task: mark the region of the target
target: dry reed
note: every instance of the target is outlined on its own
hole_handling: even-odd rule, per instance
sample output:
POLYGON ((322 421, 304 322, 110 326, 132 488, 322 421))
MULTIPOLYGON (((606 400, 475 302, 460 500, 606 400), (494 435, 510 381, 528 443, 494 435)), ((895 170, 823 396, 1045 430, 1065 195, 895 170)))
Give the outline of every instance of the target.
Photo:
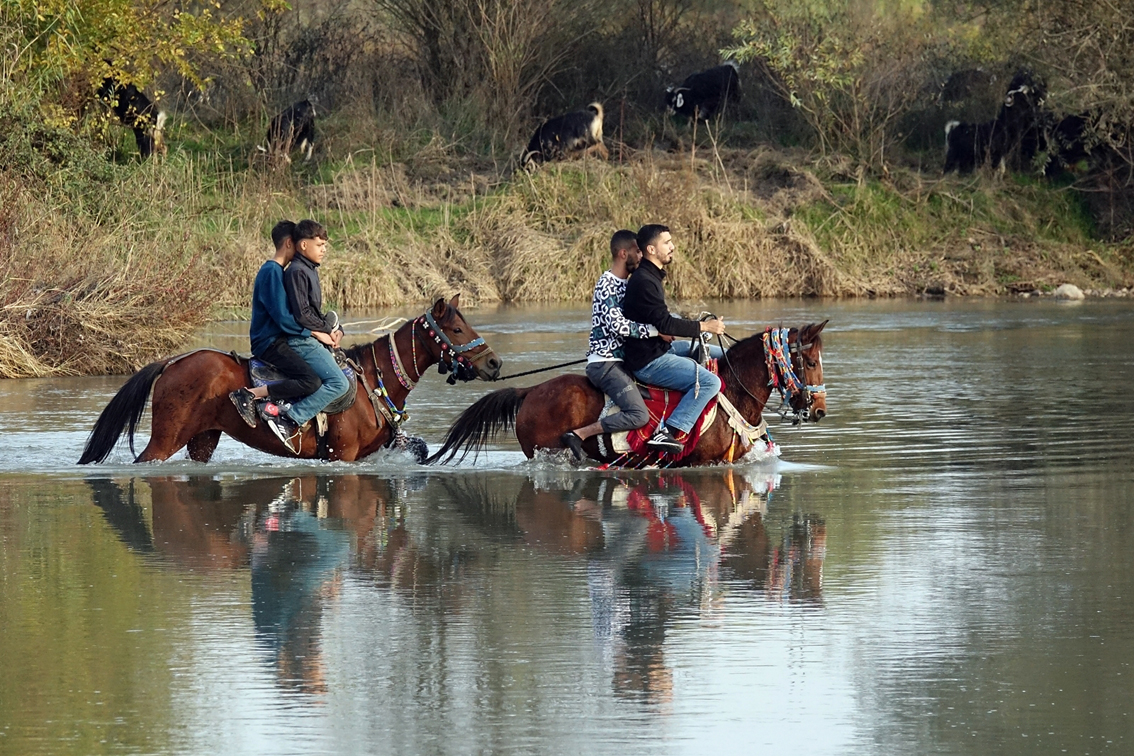
POLYGON ((326 180, 302 184, 291 174, 236 170, 219 158, 181 157, 124 170, 121 180, 75 197, 43 186, 33 192, 0 183, 0 322, 0 376, 125 372, 176 349, 207 317, 247 316, 252 279, 271 251, 266 233, 279 218, 315 217, 330 228, 332 246, 321 272, 326 305, 353 311, 425 301, 460 291, 465 305, 498 301, 585 301, 608 259, 607 242, 614 230, 658 221, 670 225, 679 249, 668 282, 675 299, 825 296, 889 296, 924 292, 993 293, 1072 282, 1085 286, 1130 285, 1131 260, 1091 241, 1073 222, 1067 198, 1051 191, 992 182, 928 181, 914 174, 895 174, 889 184, 844 176, 836 164, 810 164, 800 155, 763 149, 748 151, 699 150, 697 156, 644 152, 618 164, 587 160, 511 175, 461 162, 431 142, 423 155, 400 164, 346 163, 326 180))

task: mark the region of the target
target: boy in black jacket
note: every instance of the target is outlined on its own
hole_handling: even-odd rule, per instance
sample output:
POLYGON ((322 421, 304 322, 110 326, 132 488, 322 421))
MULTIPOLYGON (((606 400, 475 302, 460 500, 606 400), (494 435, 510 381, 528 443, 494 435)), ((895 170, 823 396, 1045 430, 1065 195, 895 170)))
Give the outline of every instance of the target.
POLYGON ((295 257, 284 273, 284 285, 290 310, 300 326, 311 331, 313 337, 288 339, 289 344, 315 371, 322 381, 322 386, 312 394, 294 403, 287 412, 288 418, 295 423, 296 430, 344 393, 350 386, 327 346, 337 347, 343 334, 340 328, 323 315, 321 289, 317 269, 326 255, 327 233, 324 227, 312 220, 303 220, 297 224, 293 237, 296 249, 295 257))
MULTIPOLYGON (((661 451, 681 452, 684 441, 707 404, 719 392, 721 384, 719 378, 688 357, 674 350, 668 342, 659 335, 652 338, 627 340, 624 344, 624 364, 640 381, 685 393, 667 420, 661 424, 646 444, 661 451)), ((644 259, 628 281, 622 309, 626 319, 654 326, 661 335, 690 338, 705 332, 722 335, 725 330, 724 322, 718 319, 703 321, 687 320, 671 315, 666 304, 663 283, 665 276, 664 266, 672 262, 675 247, 668 227, 658 224, 648 224, 639 229, 637 242, 644 259)))

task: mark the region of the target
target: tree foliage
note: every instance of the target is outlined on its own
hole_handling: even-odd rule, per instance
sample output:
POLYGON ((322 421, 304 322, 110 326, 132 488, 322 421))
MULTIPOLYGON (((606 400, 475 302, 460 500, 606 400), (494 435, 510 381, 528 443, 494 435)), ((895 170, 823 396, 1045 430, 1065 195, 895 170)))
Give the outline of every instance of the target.
POLYGON ((741 61, 757 61, 768 69, 773 86, 800 112, 811 129, 816 146, 824 154, 839 153, 851 156, 863 165, 882 169, 899 136, 896 127, 902 117, 929 94, 924 86, 933 52, 944 44, 944 30, 930 23, 918 7, 895 4, 858 6, 841 2, 795 0, 780 2, 764 0, 756 14, 741 23, 733 33, 738 45, 722 52, 741 61))
POLYGON ((0 36, 6 52, 0 70, 4 89, 0 96, 10 97, 18 90, 23 99, 61 100, 69 88, 88 96, 108 77, 143 88, 152 84, 158 72, 174 71, 199 86, 204 84, 197 62, 205 56, 229 56, 245 54, 248 46, 242 34, 243 20, 226 17, 218 0, 203 4, 186 0, 0 0, 0 36))
POLYGON ((374 0, 376 7, 404 33, 417 54, 423 81, 436 101, 465 100, 479 106, 487 122, 505 125, 510 131, 527 113, 536 93, 552 74, 566 65, 579 40, 599 27, 596 0, 446 0, 374 0))

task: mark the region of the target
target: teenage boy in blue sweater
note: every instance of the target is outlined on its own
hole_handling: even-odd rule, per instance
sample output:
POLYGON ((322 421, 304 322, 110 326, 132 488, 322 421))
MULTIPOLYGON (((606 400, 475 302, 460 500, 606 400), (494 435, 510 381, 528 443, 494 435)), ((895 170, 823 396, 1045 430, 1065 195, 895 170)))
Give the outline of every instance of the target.
POLYGON ((282 427, 278 418, 290 407, 288 400, 311 395, 321 388, 323 381, 311 365, 289 344, 289 338, 310 339, 323 337, 327 344, 331 342, 329 334, 314 334, 296 321, 288 306, 284 284, 284 270, 296 254, 293 234, 297 224, 284 220, 275 225, 271 233, 276 255, 261 266, 254 282, 250 331, 251 350, 254 355, 278 368, 288 378, 265 387, 242 388, 230 393, 230 398, 247 424, 255 428, 258 423, 257 402, 261 403, 260 412, 275 434, 292 450, 290 428, 282 427))
POLYGON ((284 287, 289 308, 299 326, 311 332, 309 337, 290 336, 287 342, 314 370, 322 380, 322 386, 315 392, 292 405, 281 417, 285 426, 293 422, 295 427, 287 428, 295 436, 299 428, 349 389, 350 384, 337 364, 331 350, 339 346, 343 333, 336 320, 323 314, 321 288, 317 269, 326 255, 327 231, 322 225, 312 220, 302 220, 296 226, 293 236, 296 252, 291 264, 284 273, 284 287))

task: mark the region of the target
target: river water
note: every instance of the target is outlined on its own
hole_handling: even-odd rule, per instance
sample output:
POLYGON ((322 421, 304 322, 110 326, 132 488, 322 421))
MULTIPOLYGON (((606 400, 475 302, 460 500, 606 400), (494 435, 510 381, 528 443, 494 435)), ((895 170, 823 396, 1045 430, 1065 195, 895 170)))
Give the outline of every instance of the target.
MULTIPOLYGON (((89 427, 124 377, 0 382, 0 754, 200 754, 442 753, 745 754, 773 748, 807 754, 1085 754, 1134 752, 1134 535, 1133 308, 1128 302, 987 301, 927 302, 760 302, 719 304, 733 334, 830 318, 824 354, 829 416, 818 426, 771 425, 783 457, 678 473, 597 473, 553 457, 527 462, 510 439, 454 469, 425 469, 385 452, 356 464, 299 464, 249 451, 225 438, 208 466, 181 459, 135 468, 126 449, 95 469, 75 466, 89 427)), ((577 358, 585 349, 588 312, 583 308, 504 307, 465 313, 505 360, 504 374, 577 358)), ((455 414, 492 387, 479 383, 449 387, 434 373, 411 395, 411 429, 435 446, 455 414)), ((244 324, 222 322, 201 335, 201 343, 242 349, 244 324)))

